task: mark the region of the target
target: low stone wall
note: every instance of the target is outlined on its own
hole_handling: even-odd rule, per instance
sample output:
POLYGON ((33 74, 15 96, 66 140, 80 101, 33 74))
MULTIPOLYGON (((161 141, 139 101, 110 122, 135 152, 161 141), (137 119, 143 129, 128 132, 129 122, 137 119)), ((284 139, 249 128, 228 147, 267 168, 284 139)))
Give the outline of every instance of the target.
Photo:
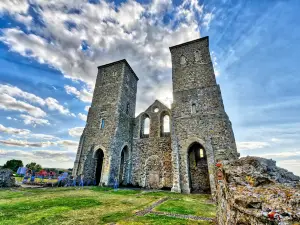
POLYGON ((283 225, 294 224, 299 224, 300 220, 300 177, 296 176, 292 173, 284 169, 277 167, 275 161, 257 157, 249 157, 249 156, 230 162, 221 162, 217 163, 217 189, 216 193, 217 205, 217 220, 219 225, 254 225, 277 224, 283 225))
POLYGON ((13 172, 9 169, 0 169, 0 188, 7 187, 14 187, 16 186, 15 179, 13 176, 13 172))

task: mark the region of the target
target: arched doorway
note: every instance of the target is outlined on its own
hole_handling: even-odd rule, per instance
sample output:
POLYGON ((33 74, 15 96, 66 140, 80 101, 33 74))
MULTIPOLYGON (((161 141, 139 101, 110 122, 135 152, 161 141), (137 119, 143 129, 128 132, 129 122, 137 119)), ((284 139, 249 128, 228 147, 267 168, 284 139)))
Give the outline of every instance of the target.
POLYGON ((122 150, 121 155, 121 159, 119 173, 119 185, 127 185, 128 181, 128 177, 130 164, 129 155, 129 151, 127 146, 125 146, 122 150))
POLYGON ((95 153, 94 159, 95 157, 96 161, 96 168, 95 175, 96 181, 96 185, 99 185, 101 180, 102 168, 103 163, 104 155, 103 151, 100 149, 98 149, 95 153))
POLYGON ((196 142, 191 145, 190 146, 188 150, 188 163, 189 177, 189 181, 191 192, 206 193, 210 193, 210 185, 208 168, 207 157, 206 152, 203 146, 197 142, 196 142))

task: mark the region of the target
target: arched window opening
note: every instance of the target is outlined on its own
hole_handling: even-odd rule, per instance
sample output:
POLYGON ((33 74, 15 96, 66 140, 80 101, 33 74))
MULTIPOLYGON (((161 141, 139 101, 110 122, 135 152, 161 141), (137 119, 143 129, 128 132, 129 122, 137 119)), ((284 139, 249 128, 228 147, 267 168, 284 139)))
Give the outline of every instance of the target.
POLYGON ((140 137, 143 138, 148 138, 150 133, 150 119, 148 115, 146 114, 145 113, 142 117, 141 126, 140 133, 140 137))
POLYGON ((160 120, 160 131, 161 131, 160 133, 161 137, 169 137, 170 135, 170 117, 168 112, 166 111, 165 111, 161 113, 160 120))
POLYGON ((197 142, 195 142, 189 147, 188 152, 188 157, 189 181, 190 187, 192 192, 206 193, 210 193, 210 187, 209 176, 207 158, 205 150, 202 145, 197 142))
POLYGON ((196 104, 194 102, 192 105, 191 112, 192 110, 192 114, 195 114, 196 112, 196 104))
POLYGON ((100 129, 104 129, 105 125, 105 120, 102 118, 100 121, 100 129))
POLYGON ((170 119, 169 115, 165 115, 163 118, 163 132, 165 133, 169 133, 170 131, 170 119))
POLYGON ((185 56, 182 55, 180 58, 180 63, 181 65, 185 65, 187 62, 185 56))
POLYGON ((126 109, 126 113, 128 116, 129 112, 130 104, 128 103, 127 102, 126 109))
POLYGON ((149 135, 150 131, 150 119, 148 118, 147 117, 144 121, 144 133, 145 135, 149 135))

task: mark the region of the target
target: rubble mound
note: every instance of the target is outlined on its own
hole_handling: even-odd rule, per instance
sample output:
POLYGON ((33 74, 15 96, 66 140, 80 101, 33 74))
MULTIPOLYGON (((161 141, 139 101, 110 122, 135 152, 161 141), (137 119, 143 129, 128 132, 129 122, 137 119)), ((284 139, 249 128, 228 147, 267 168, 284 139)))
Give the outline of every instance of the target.
POLYGON ((258 157, 252 157, 248 156, 232 161, 217 163, 217 175, 218 179, 216 196, 218 207, 218 224, 222 225, 241 224, 253 224, 257 225, 264 224, 297 224, 300 220, 300 177, 284 169, 277 167, 275 161, 258 157))
POLYGON ((15 183, 15 178, 13 176, 13 172, 9 169, 0 169, 0 188, 9 187, 16 187, 17 185, 15 183))
POLYGON ((257 187, 263 185, 275 183, 279 183, 284 184, 290 186, 296 187, 300 180, 300 177, 295 175, 287 170, 276 166, 276 161, 269 159, 261 158, 259 157, 247 156, 231 162, 224 163, 223 167, 226 172, 226 176, 229 183, 235 183, 241 185, 245 185, 249 182, 250 176, 253 181, 252 186, 257 187))

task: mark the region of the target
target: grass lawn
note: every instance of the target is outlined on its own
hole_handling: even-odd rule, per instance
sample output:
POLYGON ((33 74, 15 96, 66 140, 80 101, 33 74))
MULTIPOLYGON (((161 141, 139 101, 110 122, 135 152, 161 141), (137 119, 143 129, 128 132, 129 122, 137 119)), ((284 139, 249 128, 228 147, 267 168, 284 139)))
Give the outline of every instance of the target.
POLYGON ((135 212, 142 210, 162 198, 168 196, 171 198, 154 209, 160 211, 182 214, 187 214, 214 217, 215 210, 215 206, 206 203, 208 196, 202 195, 188 195, 165 192, 144 192, 132 190, 122 190, 114 191, 108 188, 90 187, 84 189, 66 188, 31 189, 0 189, 0 225, 25 224, 34 224, 38 225, 43 224, 86 224, 90 225, 95 224, 108 224, 112 223, 121 224, 183 224, 200 224, 204 225, 213 224, 211 222, 172 218, 171 217, 149 214, 142 216, 136 216, 135 212))

